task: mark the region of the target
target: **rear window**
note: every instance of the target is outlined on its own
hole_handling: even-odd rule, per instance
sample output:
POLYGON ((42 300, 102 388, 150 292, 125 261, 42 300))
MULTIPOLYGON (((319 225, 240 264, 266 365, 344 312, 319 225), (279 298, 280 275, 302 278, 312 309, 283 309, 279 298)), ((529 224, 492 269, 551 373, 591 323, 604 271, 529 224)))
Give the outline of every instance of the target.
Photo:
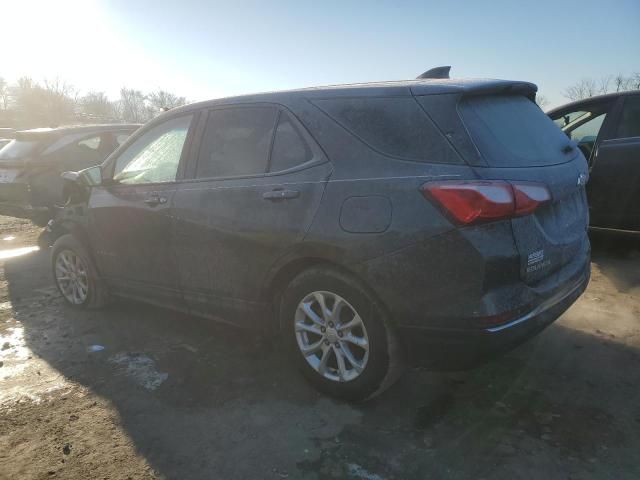
POLYGON ((302 137, 286 112, 282 112, 276 131, 271 154, 269 172, 276 172, 286 170, 311 160, 312 156, 312 152, 302 137))
POLYGON ((40 142, 36 141, 13 140, 0 149, 0 160, 11 160, 23 158, 35 154, 38 149, 40 142))
POLYGON ((413 97, 366 97, 362 98, 318 100, 314 103, 344 127, 371 147, 386 155, 414 161, 442 163, 460 163, 460 159, 455 155, 442 135, 413 97))
POLYGON ((553 165, 572 160, 577 149, 571 154, 562 153, 569 142, 568 138, 536 104, 525 97, 517 95, 496 95, 494 96, 470 97, 461 103, 460 110, 464 121, 474 142, 489 166, 500 167, 520 167, 553 165))

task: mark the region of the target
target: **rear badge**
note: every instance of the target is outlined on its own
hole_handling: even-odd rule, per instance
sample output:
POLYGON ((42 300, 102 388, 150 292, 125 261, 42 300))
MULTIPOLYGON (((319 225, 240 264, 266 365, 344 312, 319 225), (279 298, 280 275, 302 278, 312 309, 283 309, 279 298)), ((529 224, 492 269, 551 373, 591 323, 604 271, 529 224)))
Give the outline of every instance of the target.
POLYGON ((544 250, 543 249, 532 252, 528 255, 527 260, 527 265, 526 272, 531 273, 542 269, 550 265, 550 260, 545 261, 544 256, 544 250))
POLYGON ((580 186, 585 186, 587 182, 587 175, 584 173, 580 173, 577 179, 577 185, 580 186))

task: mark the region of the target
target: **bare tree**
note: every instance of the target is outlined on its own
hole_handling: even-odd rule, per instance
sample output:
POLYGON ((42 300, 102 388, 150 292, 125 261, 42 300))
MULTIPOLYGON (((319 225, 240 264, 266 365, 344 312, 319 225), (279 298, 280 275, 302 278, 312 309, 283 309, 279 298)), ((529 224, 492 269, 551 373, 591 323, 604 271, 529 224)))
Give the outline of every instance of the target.
POLYGON ((74 120, 75 89, 68 83, 57 79, 44 81, 44 87, 29 77, 21 77, 10 91, 17 120, 23 126, 56 126, 74 120))
POLYGON ((44 101, 42 107, 49 124, 56 124, 64 123, 73 119, 75 106, 77 98, 77 90, 71 85, 65 81, 61 81, 58 77, 54 79, 45 79, 42 91, 42 97, 44 101))
POLYGON ((9 105, 9 88, 8 84, 4 78, 0 76, 0 101, 2 105, 2 110, 7 110, 9 105))
POLYGON ((548 104, 549 103, 547 97, 543 95, 539 94, 537 94, 535 98, 536 103, 540 108, 544 110, 544 109, 548 104))
POLYGON ((90 91, 79 99, 79 106, 82 113, 89 117, 94 118, 106 119, 113 118, 115 113, 113 105, 104 92, 96 92, 90 91))
POLYGON ((147 98, 152 109, 153 109, 158 113, 186 104, 186 98, 178 96, 169 92, 162 90, 150 93, 147 98))
POLYGON ((45 120, 42 107, 43 101, 42 96, 42 89, 29 77, 21 77, 11 89, 17 121, 23 126, 42 126, 45 120))
POLYGON ((612 75, 609 75, 602 77, 599 82, 599 94, 604 94, 608 93, 610 84, 611 84, 612 79, 612 75))
POLYGON ((165 110, 171 109, 186 104, 186 98, 163 90, 158 90, 148 94, 139 90, 123 87, 120 92, 120 98, 112 102, 103 91, 89 91, 82 95, 69 83, 58 78, 45 79, 40 83, 25 75, 10 85, 0 76, 0 110, 3 122, 19 128, 54 126, 72 122, 77 123, 101 121, 123 121, 143 123, 165 110))
POLYGON ((617 74, 613 79, 613 85, 616 92, 618 92, 623 91, 627 89, 628 79, 628 78, 621 74, 617 74))
POLYGON ((565 97, 573 101, 588 98, 600 93, 598 86, 594 80, 590 78, 584 78, 574 85, 570 86, 566 88, 563 94, 565 97))
POLYGON ((23 76, 18 79, 16 83, 17 88, 21 89, 26 90, 34 88, 36 84, 31 77, 25 76, 23 76))
POLYGON ((124 87, 122 87, 120 93, 120 113, 124 121, 136 123, 142 123, 146 121, 150 118, 150 113, 145 102, 146 96, 141 91, 124 87))
POLYGON ((635 72, 634 74, 630 76, 628 80, 627 89, 640 89, 640 72, 635 72))

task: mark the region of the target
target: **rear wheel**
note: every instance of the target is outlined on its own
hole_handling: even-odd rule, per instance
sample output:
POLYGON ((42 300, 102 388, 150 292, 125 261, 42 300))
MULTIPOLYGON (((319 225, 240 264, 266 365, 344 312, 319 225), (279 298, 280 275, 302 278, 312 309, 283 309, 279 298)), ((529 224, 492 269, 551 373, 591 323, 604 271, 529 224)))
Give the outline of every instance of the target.
POLYGON ((355 401, 367 399, 383 391, 397 379, 402 370, 402 357, 396 337, 383 312, 375 300, 357 280, 341 272, 327 268, 313 268, 298 275, 291 283, 283 295, 281 307, 281 328, 290 348, 292 356, 306 378, 319 390, 334 397, 355 401))
POLYGON ((103 281, 99 277, 96 269, 84 245, 71 235, 67 234, 57 239, 53 246, 52 253, 52 269, 55 282, 58 289, 67 304, 77 308, 101 308, 107 303, 108 297, 107 291, 103 281))

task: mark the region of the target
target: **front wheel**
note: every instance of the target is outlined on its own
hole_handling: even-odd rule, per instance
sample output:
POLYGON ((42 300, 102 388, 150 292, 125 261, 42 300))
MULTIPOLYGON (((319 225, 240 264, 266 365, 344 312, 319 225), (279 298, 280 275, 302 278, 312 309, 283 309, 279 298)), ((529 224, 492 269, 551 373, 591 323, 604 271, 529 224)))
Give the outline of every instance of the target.
POLYGON ((303 272, 294 279, 283 294, 281 306, 281 327, 294 359, 304 375, 316 388, 329 395, 351 401, 365 400, 379 394, 396 380, 402 371, 402 354, 394 332, 379 305, 357 279, 333 269, 316 267, 303 272))
POLYGON ((98 275, 94 264, 83 244, 70 234, 65 234, 56 240, 52 249, 52 269, 55 282, 66 303, 77 308, 101 308, 107 303, 108 297, 105 285, 98 275))

